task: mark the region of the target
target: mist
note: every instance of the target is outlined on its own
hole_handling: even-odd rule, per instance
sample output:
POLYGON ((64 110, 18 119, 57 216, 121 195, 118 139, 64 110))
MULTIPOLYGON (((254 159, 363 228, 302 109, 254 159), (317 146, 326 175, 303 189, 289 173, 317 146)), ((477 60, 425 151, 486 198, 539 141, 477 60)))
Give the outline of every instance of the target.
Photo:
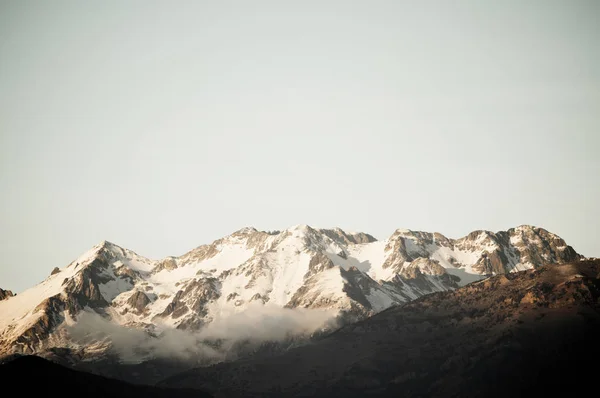
POLYGON ((118 356, 123 362, 137 362, 152 358, 158 358, 184 360, 199 360, 209 363, 218 362, 239 356, 241 351, 255 348, 266 342, 281 342, 299 338, 309 337, 312 333, 322 330, 330 330, 337 327, 335 312, 327 310, 297 308, 293 309, 277 307, 273 305, 256 304, 249 307, 242 312, 214 320, 203 328, 196 331, 181 330, 168 326, 163 326, 156 330, 146 330, 135 327, 127 327, 115 324, 108 319, 94 312, 84 311, 80 313, 76 323, 65 328, 72 341, 83 346, 100 341, 110 346, 110 351, 118 356))

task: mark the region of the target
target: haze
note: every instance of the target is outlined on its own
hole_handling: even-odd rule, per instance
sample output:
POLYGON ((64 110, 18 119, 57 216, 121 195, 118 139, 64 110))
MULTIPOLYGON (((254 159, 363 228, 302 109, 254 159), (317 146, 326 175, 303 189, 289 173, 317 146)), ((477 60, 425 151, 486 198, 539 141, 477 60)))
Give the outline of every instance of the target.
POLYGON ((18 292, 43 280, 55 266, 63 267, 103 238, 152 258, 176 255, 250 225, 263 230, 282 229, 297 224, 365 231, 383 240, 397 228, 437 231, 455 239, 475 229, 502 230, 522 224, 538 225, 558 234, 584 256, 599 256, 600 138, 600 3, 595 1, 364 1, 64 2, 2 0, 0 12, 0 287, 18 292))

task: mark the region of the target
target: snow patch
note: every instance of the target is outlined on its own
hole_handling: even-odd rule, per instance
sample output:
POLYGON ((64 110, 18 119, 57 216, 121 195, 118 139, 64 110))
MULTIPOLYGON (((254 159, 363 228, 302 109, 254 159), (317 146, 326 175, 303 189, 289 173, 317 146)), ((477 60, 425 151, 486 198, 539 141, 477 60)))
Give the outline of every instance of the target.
POLYGON ((232 245, 222 245, 218 248, 219 253, 208 259, 195 263, 190 263, 184 264, 173 270, 164 269, 157 273, 150 276, 149 280, 154 283, 163 284, 167 283, 171 284, 191 279, 195 277, 199 271, 204 271, 218 276, 220 273, 237 267, 241 264, 245 262, 253 256, 254 250, 246 247, 245 243, 232 245))

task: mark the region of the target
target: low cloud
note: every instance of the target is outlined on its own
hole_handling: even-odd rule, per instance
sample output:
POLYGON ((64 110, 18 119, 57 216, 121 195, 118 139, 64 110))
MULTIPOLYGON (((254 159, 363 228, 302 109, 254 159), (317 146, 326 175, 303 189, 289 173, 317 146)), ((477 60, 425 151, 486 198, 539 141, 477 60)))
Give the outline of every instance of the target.
POLYGON ((118 325, 93 312, 82 312, 74 325, 66 328, 73 341, 82 345, 87 345, 102 341, 110 344, 112 351, 120 356, 123 361, 135 362, 152 357, 203 360, 209 362, 217 362, 236 355, 241 344, 247 348, 266 342, 278 342, 301 336, 307 336, 316 331, 335 327, 335 314, 330 311, 311 309, 290 309, 267 305, 256 304, 242 312, 216 319, 201 330, 195 331, 187 331, 166 327, 159 331, 152 332, 138 328, 118 325))
POLYGON ((257 303, 246 310, 226 317, 216 319, 199 333, 205 338, 212 339, 217 338, 237 340, 246 339, 261 341, 281 340, 292 335, 307 334, 324 327, 330 326, 334 316, 332 311, 296 308, 292 309, 266 305, 262 305, 257 303))

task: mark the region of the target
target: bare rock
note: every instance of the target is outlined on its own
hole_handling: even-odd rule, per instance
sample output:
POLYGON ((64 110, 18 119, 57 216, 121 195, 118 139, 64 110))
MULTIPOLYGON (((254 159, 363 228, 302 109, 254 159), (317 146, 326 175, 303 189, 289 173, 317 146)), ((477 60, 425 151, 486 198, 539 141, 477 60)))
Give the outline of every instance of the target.
POLYGON ((14 296, 13 292, 9 290, 4 290, 0 288, 0 300, 2 300, 7 299, 14 296))
POLYGON ((161 272, 159 271, 166 270, 173 270, 178 268, 175 258, 171 257, 168 257, 164 259, 158 262, 158 263, 153 270, 154 273, 161 272))
POLYGON ((127 302, 131 307, 135 309, 138 314, 143 312, 147 305, 151 303, 151 301, 147 295, 143 291, 137 290, 128 298, 127 302))

